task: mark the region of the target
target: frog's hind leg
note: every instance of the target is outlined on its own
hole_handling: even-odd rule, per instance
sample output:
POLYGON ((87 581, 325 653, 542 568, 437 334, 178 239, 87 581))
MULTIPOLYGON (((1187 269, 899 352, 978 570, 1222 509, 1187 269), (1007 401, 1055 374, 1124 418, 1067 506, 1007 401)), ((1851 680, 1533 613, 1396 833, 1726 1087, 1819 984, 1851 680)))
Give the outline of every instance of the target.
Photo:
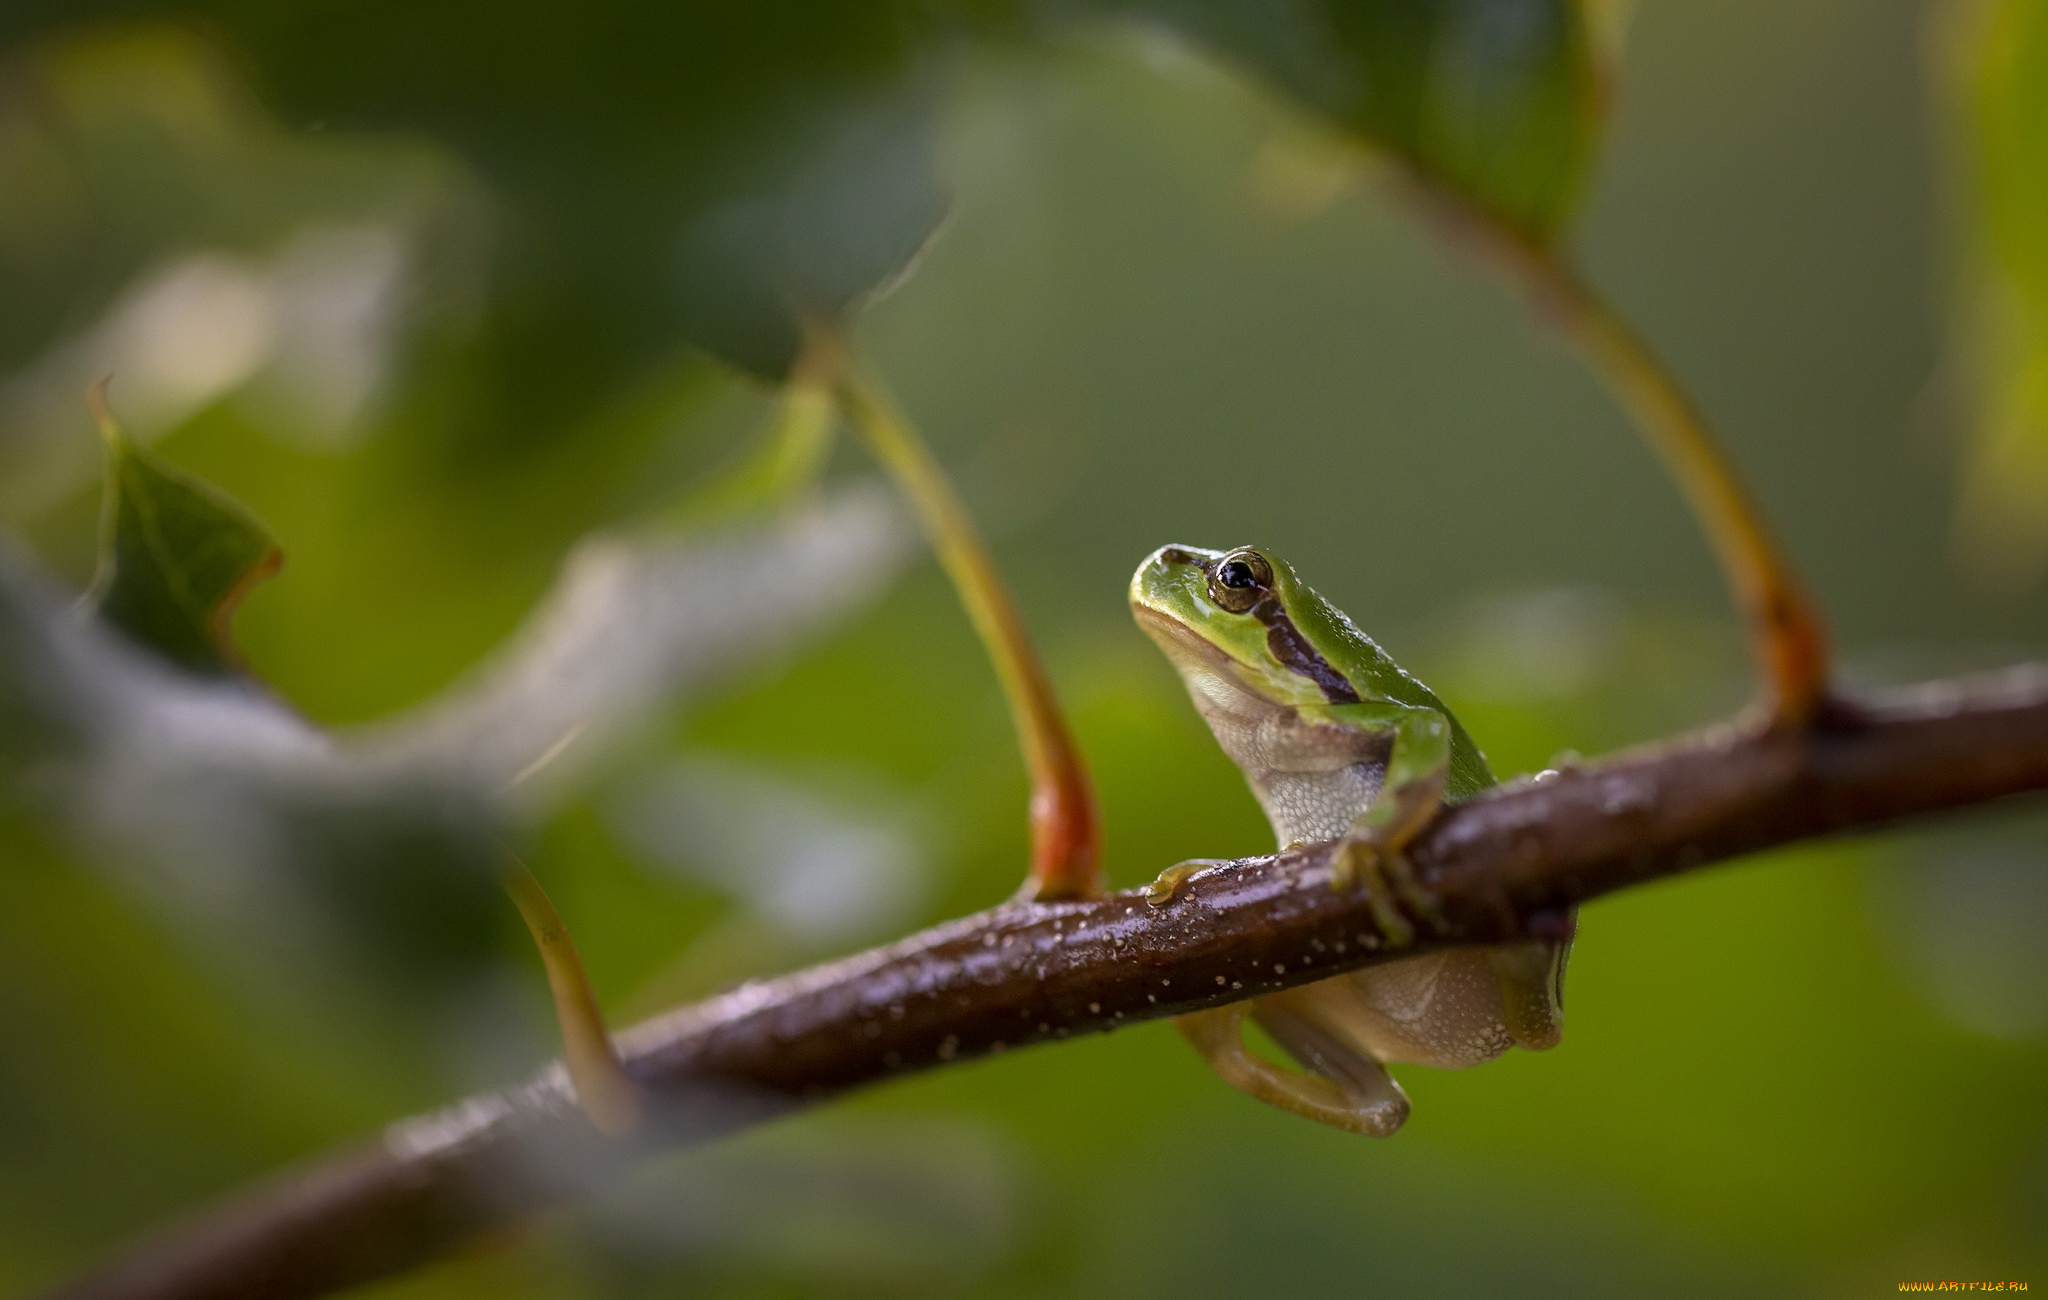
POLYGON ((1291 1008, 1266 998, 1254 1001, 1250 1011, 1269 1035, 1310 1072, 1287 1071, 1253 1054, 1243 1043, 1242 1024, 1247 1008, 1239 1003, 1177 1017, 1176 1025, 1226 1082, 1255 1098, 1298 1115, 1348 1131, 1376 1137, 1391 1136, 1408 1117, 1409 1100, 1379 1062, 1363 1054, 1291 1008))
POLYGON ((1529 1050, 1545 1050, 1556 1045, 1562 1037, 1562 984, 1571 941, 1529 940, 1485 948, 1486 956, 1499 981, 1504 1025, 1517 1044, 1529 1050))

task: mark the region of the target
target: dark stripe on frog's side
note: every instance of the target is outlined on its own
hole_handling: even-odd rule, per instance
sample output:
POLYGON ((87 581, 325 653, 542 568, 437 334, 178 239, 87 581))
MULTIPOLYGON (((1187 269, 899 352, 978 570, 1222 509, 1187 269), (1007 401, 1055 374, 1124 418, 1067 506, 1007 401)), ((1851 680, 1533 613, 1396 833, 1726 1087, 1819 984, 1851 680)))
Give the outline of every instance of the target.
POLYGON ((1287 669, 1316 683, 1329 703, 1358 703, 1361 699, 1351 682, 1330 664, 1300 632, 1275 598, 1268 597, 1254 606, 1250 613, 1266 626, 1268 647, 1276 659, 1287 669))

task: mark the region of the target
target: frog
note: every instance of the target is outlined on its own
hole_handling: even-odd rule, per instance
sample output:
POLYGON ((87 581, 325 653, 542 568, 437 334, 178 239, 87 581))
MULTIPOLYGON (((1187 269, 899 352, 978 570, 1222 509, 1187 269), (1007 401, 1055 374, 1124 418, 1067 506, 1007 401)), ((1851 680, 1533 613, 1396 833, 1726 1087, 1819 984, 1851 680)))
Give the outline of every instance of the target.
MULTIPOLYGON (((1270 550, 1256 545, 1219 550, 1168 544, 1145 558, 1128 591, 1136 622, 1167 656, 1224 752, 1242 773, 1283 850, 1331 842, 1330 888, 1364 891, 1385 950, 1414 944, 1417 926, 1441 920, 1404 851, 1442 808, 1471 799, 1498 784, 1485 758, 1449 707, 1270 550)), ((1225 1081, 1262 1102, 1347 1131, 1385 1138, 1403 1126, 1411 1107, 1389 1064, 1466 1068, 1494 1059, 1514 1046, 1546 1051, 1562 1038, 1564 974, 1574 926, 1569 916, 1560 936, 1447 948, 1385 961, 1323 980, 1175 1017, 1179 1030, 1225 1081), (1247 1016, 1302 1069, 1288 1070, 1249 1049, 1243 1032, 1247 1016)), ((1168 868, 1145 891, 1152 906, 1173 907, 1188 879, 1213 862, 1198 859, 1168 868)))

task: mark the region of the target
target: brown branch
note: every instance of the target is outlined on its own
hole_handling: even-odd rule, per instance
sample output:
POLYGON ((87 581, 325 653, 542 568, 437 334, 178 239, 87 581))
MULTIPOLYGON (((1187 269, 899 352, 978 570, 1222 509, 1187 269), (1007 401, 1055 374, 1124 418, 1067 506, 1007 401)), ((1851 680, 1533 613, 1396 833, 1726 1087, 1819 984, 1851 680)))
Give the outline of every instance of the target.
POLYGON ((633 1142, 601 1138, 571 1105, 559 1066, 528 1085, 395 1126, 377 1143, 259 1187, 181 1226, 60 1293, 75 1300, 303 1297, 403 1271, 485 1233, 594 1190, 652 1149, 700 1140, 890 1076, 1251 996, 1430 947, 1555 932, 1572 905, 1635 884, 1774 845, 2048 787, 2048 664, 1974 682, 1937 682, 1871 706, 1832 705, 1810 731, 1722 728, 1505 788, 1439 817, 1412 854, 1442 919, 1414 949, 1392 950, 1362 897, 1331 891, 1321 849, 1219 864, 1193 877, 1174 901, 1155 911, 1133 893, 1086 901, 1007 904, 825 967, 752 985, 637 1027, 622 1037, 628 1067, 651 1101, 650 1123, 633 1142))

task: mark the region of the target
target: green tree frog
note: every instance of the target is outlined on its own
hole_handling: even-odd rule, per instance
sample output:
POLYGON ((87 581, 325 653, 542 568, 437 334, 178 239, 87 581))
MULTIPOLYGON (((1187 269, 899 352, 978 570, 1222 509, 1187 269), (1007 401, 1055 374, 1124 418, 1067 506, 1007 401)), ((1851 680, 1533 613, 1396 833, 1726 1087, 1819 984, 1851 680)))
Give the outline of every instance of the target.
MULTIPOLYGON (((1395 901, 1426 917, 1433 905, 1412 875, 1402 849, 1440 809, 1496 784, 1483 756, 1443 702, 1268 551, 1244 546, 1227 552, 1167 545, 1148 557, 1132 579, 1130 598, 1137 621, 1172 661, 1202 715, 1264 809, 1282 847, 1340 840, 1332 881, 1340 890, 1362 886, 1389 942, 1410 943, 1414 931, 1395 901)), ((1387 1137, 1404 1122, 1410 1104, 1385 1067, 1393 1061, 1459 1069, 1493 1059, 1514 1044, 1541 1051, 1556 1044, 1562 1031, 1561 990, 1569 939, 1447 950, 1378 965, 1319 982, 1177 1018, 1183 1032, 1226 1081, 1262 1101, 1350 1131, 1387 1137), (1241 1035, 1246 1011, 1307 1073, 1285 1070, 1250 1052, 1241 1035)), ((1170 867, 1147 892, 1155 905, 1169 905, 1182 882, 1205 862, 1170 867)))

